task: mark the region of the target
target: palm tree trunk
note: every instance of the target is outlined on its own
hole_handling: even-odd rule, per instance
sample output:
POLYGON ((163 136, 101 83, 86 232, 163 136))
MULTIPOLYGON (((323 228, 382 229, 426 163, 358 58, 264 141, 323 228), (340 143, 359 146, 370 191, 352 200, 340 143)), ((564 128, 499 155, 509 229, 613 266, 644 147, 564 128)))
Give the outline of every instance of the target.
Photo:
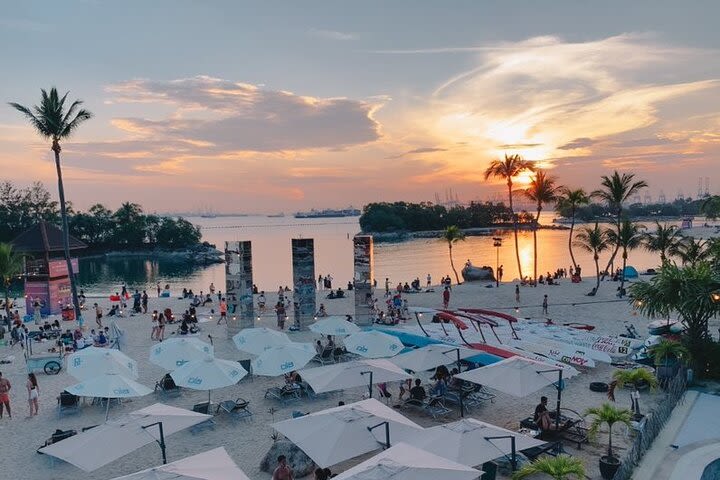
POLYGON ((599 256, 596 252, 594 255, 594 260, 596 267, 596 289, 595 287, 596 294, 599 289, 600 283, 600 279, 599 260, 599 256))
POLYGON ((624 275, 626 266, 627 258, 627 250, 624 246, 623 251, 623 256, 622 254, 623 264, 622 262, 623 267, 621 277, 620 294, 620 298, 622 298, 623 294, 625 279, 624 275))
POLYGON ((608 455, 609 457, 613 457, 612 444, 612 426, 613 425, 609 424, 609 429, 608 433, 609 437, 608 451, 608 455))
POLYGON ((518 270, 519 280, 522 281, 523 277, 519 253, 518 232, 518 225, 517 218, 514 212, 513 203, 512 187, 512 183, 510 179, 508 181, 509 203, 511 213, 513 220, 514 238, 516 258, 518 270))
POLYGON ((539 217, 542 209, 540 205, 538 205, 537 214, 535 221, 535 224, 533 230, 533 241, 534 263, 534 287, 537 287, 537 283, 538 278, 537 271, 538 258, 537 245, 537 231, 539 224, 539 217))
POLYGON ((5 281, 4 284, 5 304, 6 318, 6 322, 8 330, 9 331, 11 327, 10 313, 9 300, 9 282, 5 281))
POLYGON ((70 284, 71 289, 72 301, 76 319, 79 319, 81 315, 78 300, 77 291, 70 253, 69 246, 69 228, 66 207, 62 174, 60 159, 60 147, 56 140, 53 145, 58 181, 58 187, 62 221, 63 233, 63 244, 64 254, 66 261, 70 284))
POLYGON ((456 281, 458 285, 460 284, 459 277, 455 267, 454 264, 452 252, 452 244, 453 243, 449 242, 449 253, 451 266, 454 273, 456 277, 456 281))
MULTIPOLYGON (((609 272, 609 270, 614 264, 614 260, 619 250, 620 245, 618 243, 615 248, 612 254, 606 267, 605 272, 609 272)), ((618 210, 617 215, 617 222, 616 226, 618 238, 620 237, 621 223, 621 210, 618 210)), ((603 275, 603 279, 604 277, 606 275, 603 275)))
MULTIPOLYGON (((572 211, 570 231, 569 230, 568 246, 571 259, 574 268, 577 269, 577 264, 575 260, 572 245, 573 234, 575 222, 575 208, 573 208, 572 211)), ((573 273, 575 272, 571 272, 571 274, 573 273)))

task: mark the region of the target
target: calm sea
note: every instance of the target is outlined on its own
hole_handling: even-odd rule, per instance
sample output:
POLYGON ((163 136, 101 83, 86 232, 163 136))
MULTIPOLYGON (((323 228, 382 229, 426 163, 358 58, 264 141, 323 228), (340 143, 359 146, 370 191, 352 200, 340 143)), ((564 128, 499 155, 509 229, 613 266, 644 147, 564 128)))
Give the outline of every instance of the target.
MULTIPOLYGON (((188 218, 202 229, 203 239, 222 249, 225 241, 242 240, 253 241, 253 271, 255 282, 260 289, 270 291, 292 283, 290 242, 292 238, 315 238, 315 255, 316 275, 331 275, 334 279, 333 284, 345 286, 352 277, 352 237, 360 231, 357 217, 325 219, 296 219, 292 216, 276 218, 260 216, 241 217, 188 218)), ((126 282, 130 288, 153 289, 157 282, 170 284, 175 293, 185 287, 196 292, 207 289, 212 281, 218 289, 224 289, 224 266, 220 264, 206 267, 191 267, 173 262, 129 258, 108 260, 89 259, 80 261, 80 284, 86 293, 103 295, 119 290, 121 283, 126 282)), ((393 282, 410 282, 418 276, 424 286, 427 273, 431 275, 434 284, 445 274, 453 275, 450 267, 447 244, 437 239, 418 239, 394 244, 375 244, 375 275, 381 287, 386 276, 393 282)), ((504 265, 504 279, 509 280, 517 276, 517 272, 512 232, 504 232, 502 246, 496 250, 491 236, 470 237, 454 246, 454 257, 458 273, 468 258, 475 265, 496 267, 496 255, 499 255, 499 264, 504 265)), ((539 274, 570 265, 567 230, 539 230, 538 234, 539 274)), ((520 233, 519 242, 524 275, 532 275, 533 261, 532 233, 520 233)), ((628 262, 639 270, 657 266, 660 258, 639 248, 630 253, 628 262)), ((575 254, 585 273, 590 274, 594 269, 591 255, 575 248, 575 254)), ((601 259, 601 269, 607 261, 607 255, 601 259)), ((553 220, 550 214, 544 222, 553 220)))

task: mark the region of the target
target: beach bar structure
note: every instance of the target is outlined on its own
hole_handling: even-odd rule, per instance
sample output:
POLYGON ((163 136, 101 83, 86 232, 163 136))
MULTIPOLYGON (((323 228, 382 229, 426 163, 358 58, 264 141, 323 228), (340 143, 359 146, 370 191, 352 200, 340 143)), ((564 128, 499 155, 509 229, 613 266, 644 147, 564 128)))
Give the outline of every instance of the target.
POLYGON ((228 307, 227 318, 227 334, 229 339, 243 329, 254 327, 253 279, 252 260, 252 247, 250 241, 231 241, 225 243, 225 256, 226 278, 225 294, 228 307))
POLYGON ((374 254, 373 237, 369 235, 357 235, 353 237, 354 267, 354 286, 355 308, 355 323, 358 325, 372 325, 373 321, 373 302, 372 297, 373 289, 374 267, 374 254))
MULTIPOLYGON (((72 299, 69 274, 63 248, 63 231, 56 226, 42 220, 36 225, 19 235, 11 242, 15 252, 25 255, 25 269, 24 267, 26 311, 29 316, 34 314, 34 305, 39 303, 41 314, 50 315, 72 310, 72 299)), ((84 243, 70 235, 69 242, 69 248, 71 253, 88 247, 84 243)), ((79 269, 78 258, 71 258, 73 274, 77 276, 79 269)))
POLYGON ((291 245, 293 274, 294 296, 294 320, 297 327, 302 330, 307 329, 312 322, 313 324, 316 310, 316 289, 314 255, 314 239, 291 239, 291 245))

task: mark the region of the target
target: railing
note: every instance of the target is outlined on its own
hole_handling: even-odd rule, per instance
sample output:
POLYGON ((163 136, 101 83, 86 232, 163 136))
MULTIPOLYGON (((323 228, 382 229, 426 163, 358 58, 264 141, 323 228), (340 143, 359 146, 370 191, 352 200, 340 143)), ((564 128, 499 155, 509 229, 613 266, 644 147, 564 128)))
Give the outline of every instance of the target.
POLYGON ((634 469, 640 462, 645 454, 652 446, 653 442, 660 432, 670 417, 674 408, 683 400, 687 385, 686 377, 686 370, 680 369, 676 376, 667 383, 666 395, 652 411, 648 417, 644 427, 636 436, 632 444, 624 458, 620 467, 613 478, 613 480, 630 480, 634 469))

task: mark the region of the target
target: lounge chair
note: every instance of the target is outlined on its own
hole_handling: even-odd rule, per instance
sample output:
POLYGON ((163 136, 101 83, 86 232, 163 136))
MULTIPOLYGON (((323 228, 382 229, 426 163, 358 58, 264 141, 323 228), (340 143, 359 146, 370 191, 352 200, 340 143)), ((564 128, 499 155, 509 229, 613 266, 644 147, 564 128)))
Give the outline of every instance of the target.
POLYGON ((181 390, 179 386, 177 386, 174 380, 170 374, 166 374, 163 378, 156 382, 154 390, 156 392, 160 391, 160 393, 169 396, 177 396, 181 394, 181 390))
POLYGON ((557 441, 555 442, 548 442, 544 444, 534 447, 523 450, 521 450, 521 453, 526 456, 529 460, 533 461, 540 456, 544 454, 552 456, 556 456, 564 452, 562 446, 562 442, 557 441))
POLYGON ((435 396, 429 396, 422 400, 411 398, 402 403, 403 407, 417 408, 432 416, 433 420, 451 413, 451 410, 444 405, 441 397, 435 396))
POLYGON ((254 380, 252 372, 252 364, 251 360, 247 359, 243 359, 245 360, 238 360, 238 363, 249 373, 240 381, 246 380, 250 380, 248 381, 254 382, 254 380))
POLYGON ((58 405, 57 410, 59 419, 63 414, 70 413, 75 413, 79 411, 80 407, 80 397, 77 396, 66 391, 62 391, 57 398, 58 405))
POLYGON ((335 362, 334 351, 334 347, 325 347, 322 353, 315 355, 311 360, 311 362, 315 362, 319 363, 324 366, 324 365, 335 362))
POLYGON ((267 389, 265 393, 264 398, 268 398, 280 401, 280 402, 285 403, 289 401, 300 399, 300 397, 303 392, 303 388, 293 388, 290 386, 286 385, 282 387, 272 387, 267 389))
MULTIPOLYGON (((574 412, 576 418, 571 418, 561 413, 559 423, 559 429, 541 430, 534 420, 532 416, 524 419, 520 422, 520 427, 540 431, 538 438, 548 441, 552 441, 561 440, 576 444, 577 449, 581 449, 583 443, 589 443, 589 432, 585 425, 584 419, 574 412)), ((549 412, 554 424, 554 420, 555 412, 549 412)))
MULTIPOLYGON (((214 429, 215 424, 214 419, 210 418, 202 422, 191 427, 190 426, 190 430, 193 434, 206 428, 214 429)), ((193 405, 192 411, 195 412, 205 414, 209 414, 210 402, 209 401, 193 405)))
POLYGON ((222 411, 226 413, 230 414, 238 418, 246 418, 253 415, 248 408, 250 402, 242 398, 238 398, 235 400, 230 400, 224 401, 219 403, 216 409, 216 414, 222 411))

